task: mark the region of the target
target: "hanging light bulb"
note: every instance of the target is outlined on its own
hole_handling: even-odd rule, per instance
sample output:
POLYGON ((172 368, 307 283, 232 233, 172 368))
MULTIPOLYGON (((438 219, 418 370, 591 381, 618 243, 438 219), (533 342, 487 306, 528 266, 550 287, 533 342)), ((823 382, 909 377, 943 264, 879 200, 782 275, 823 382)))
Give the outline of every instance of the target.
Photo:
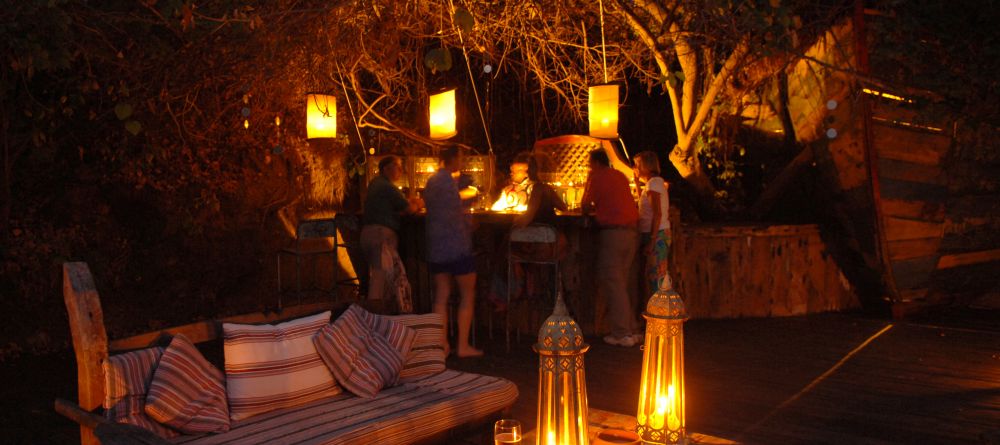
POLYGON ((317 93, 307 93, 307 114, 306 118, 307 130, 307 139, 324 138, 336 138, 336 101, 335 96, 317 93))
POLYGON ((457 134, 456 125, 456 112, 455 89, 451 89, 441 93, 430 96, 429 103, 429 117, 430 139, 447 139, 457 134))
POLYGON ((618 121, 619 87, 615 84, 589 86, 588 108, 589 126, 589 135, 596 138, 613 139, 618 139, 618 121))

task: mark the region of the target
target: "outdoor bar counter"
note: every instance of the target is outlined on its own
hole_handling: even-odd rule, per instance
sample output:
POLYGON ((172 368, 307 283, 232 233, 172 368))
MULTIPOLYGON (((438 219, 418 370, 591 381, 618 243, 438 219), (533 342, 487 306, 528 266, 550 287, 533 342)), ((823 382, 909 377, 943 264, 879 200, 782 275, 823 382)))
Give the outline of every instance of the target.
MULTIPOLYGON (((597 297, 593 259, 596 253, 597 229, 591 216, 583 215, 579 210, 557 213, 555 228, 567 238, 566 255, 559 265, 565 299, 572 314, 587 334, 603 331, 605 302, 597 297)), ((492 315, 494 329, 502 330, 504 315, 491 300, 491 293, 505 293, 507 240, 516 212, 500 212, 478 209, 467 214, 473 221, 473 245, 477 267, 477 323, 489 323, 492 315)), ((412 285, 415 311, 431 311, 433 297, 433 280, 428 270, 424 229, 425 213, 404 216, 400 236, 400 252, 412 285)), ((522 314, 510 314, 522 324, 522 332, 531 337, 551 311, 553 294, 533 296, 539 299, 538 310, 522 314)), ((639 305, 637 265, 633 264, 630 293, 639 305)), ((544 273, 537 275, 541 281, 534 289, 541 290, 551 288, 551 275, 544 273)), ((518 306, 515 311, 520 312, 525 306, 518 306)), ((457 302, 457 296, 453 296, 453 301, 457 302)))
MULTIPOLYGON (((828 249, 817 225, 719 224, 681 224, 678 210, 671 208, 672 237, 670 271, 675 287, 684 299, 691 318, 730 318, 786 316, 859 308, 858 297, 828 249)), ((597 249, 597 229, 591 217, 573 211, 557 215, 556 228, 567 237, 567 253, 560 265, 565 299, 574 318, 587 335, 607 333, 606 302, 596 291, 594 261, 597 249)), ((502 332, 504 316, 491 302, 490 293, 505 292, 507 237, 516 213, 483 211, 469 213, 476 227, 473 235, 477 269, 477 323, 484 325, 491 323, 495 331, 502 332), (495 285, 494 280, 501 280, 502 286, 495 285)), ((400 252, 413 285, 415 311, 430 311, 433 297, 432 281, 425 258, 424 214, 405 217, 400 236, 400 252)), ((538 310, 521 314, 523 306, 517 307, 511 318, 521 323, 521 331, 531 337, 551 309, 551 297, 541 295, 538 310)), ((632 262, 628 289, 638 315, 649 296, 639 289, 640 277, 637 261, 632 262)), ((549 281, 534 287, 543 290, 549 281)))

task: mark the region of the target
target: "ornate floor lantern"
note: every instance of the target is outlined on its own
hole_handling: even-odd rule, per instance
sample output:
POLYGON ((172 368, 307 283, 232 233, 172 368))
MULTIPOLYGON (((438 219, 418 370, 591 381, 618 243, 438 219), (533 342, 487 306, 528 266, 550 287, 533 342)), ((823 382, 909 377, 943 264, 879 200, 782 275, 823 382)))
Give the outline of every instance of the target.
POLYGON ((307 129, 307 139, 326 138, 336 138, 336 101, 335 96, 317 93, 307 93, 307 113, 306 117, 307 129))
POLYGON ((637 432, 644 444, 686 444, 685 411, 683 324, 688 318, 683 300, 673 288, 669 275, 665 275, 658 290, 649 299, 644 316, 647 320, 639 401, 637 416, 637 432))
POLYGON ((457 134, 456 125, 456 108, 455 89, 451 89, 446 91, 430 96, 429 103, 429 117, 430 139, 447 139, 457 134))
POLYGON ((536 445, 588 445, 588 407, 584 366, 584 354, 589 348, 577 323, 569 316, 560 289, 557 293, 556 303, 552 315, 547 318, 539 332, 538 343, 533 347, 540 356, 537 426, 536 445))

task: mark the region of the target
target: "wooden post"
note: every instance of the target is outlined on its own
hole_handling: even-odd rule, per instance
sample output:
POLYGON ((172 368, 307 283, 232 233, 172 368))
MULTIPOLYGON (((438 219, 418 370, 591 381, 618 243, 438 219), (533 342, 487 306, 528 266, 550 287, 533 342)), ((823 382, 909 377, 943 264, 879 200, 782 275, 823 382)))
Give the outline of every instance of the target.
MULTIPOLYGON (((68 314, 78 369, 79 406, 89 411, 102 405, 104 397, 104 371, 101 363, 108 358, 108 345, 99 298, 89 266, 81 261, 63 264, 64 283, 63 288, 64 299, 68 314)), ((81 426, 81 445, 97 445, 101 443, 91 429, 81 426)))

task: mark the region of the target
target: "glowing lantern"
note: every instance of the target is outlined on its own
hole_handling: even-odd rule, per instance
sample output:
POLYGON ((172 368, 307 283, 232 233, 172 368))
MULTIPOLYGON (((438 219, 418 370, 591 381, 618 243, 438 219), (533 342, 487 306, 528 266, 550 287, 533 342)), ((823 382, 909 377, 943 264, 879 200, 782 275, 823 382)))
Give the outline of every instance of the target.
POLYGON ((429 107, 429 116, 430 138, 435 139, 447 139, 457 134, 456 125, 455 89, 451 89, 438 94, 430 96, 429 107))
POLYGON ((618 138, 618 123, 619 87, 615 84, 607 84, 603 85, 589 86, 588 110, 589 122, 589 135, 596 138, 614 139, 618 138))
POLYGON ((637 420, 637 432, 644 444, 686 444, 685 425, 685 401, 684 378, 683 324, 688 318, 683 300, 673 288, 669 275, 665 275, 658 290, 649 299, 644 316, 647 319, 637 420))
POLYGON ((316 93, 308 93, 307 98, 307 139, 324 138, 335 138, 337 126, 336 123, 336 101, 335 96, 316 93))
POLYGON ((539 332, 538 343, 533 347, 540 356, 536 445, 588 445, 588 409, 583 354, 589 349, 589 345, 585 343, 582 331, 576 323, 568 314, 560 288, 552 315, 547 318, 539 332))

